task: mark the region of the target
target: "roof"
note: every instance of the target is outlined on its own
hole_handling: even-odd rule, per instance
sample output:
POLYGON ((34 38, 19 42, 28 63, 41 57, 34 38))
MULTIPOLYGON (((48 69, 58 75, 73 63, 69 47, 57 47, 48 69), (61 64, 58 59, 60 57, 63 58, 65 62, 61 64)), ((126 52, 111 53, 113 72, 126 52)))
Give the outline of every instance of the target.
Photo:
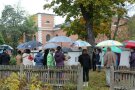
POLYGON ((37 13, 34 15, 40 14, 44 15, 48 15, 57 16, 55 14, 43 13, 37 13))

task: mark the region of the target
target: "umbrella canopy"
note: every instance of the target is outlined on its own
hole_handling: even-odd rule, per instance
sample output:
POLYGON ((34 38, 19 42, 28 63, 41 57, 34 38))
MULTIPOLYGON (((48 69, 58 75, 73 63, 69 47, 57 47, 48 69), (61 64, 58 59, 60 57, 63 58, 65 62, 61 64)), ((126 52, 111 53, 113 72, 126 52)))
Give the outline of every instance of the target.
POLYGON ((131 40, 127 41, 124 41, 125 47, 128 48, 135 48, 135 41, 131 40))
POLYGON ((98 47, 104 47, 117 46, 123 46, 123 44, 117 41, 113 40, 106 40, 101 42, 96 45, 98 47))
POLYGON ((0 45, 0 49, 4 49, 13 50, 13 49, 10 45, 2 44, 4 45, 0 45))
POLYGON ((19 45, 18 44, 17 49, 25 49, 25 43, 23 43, 19 45))
MULTIPOLYGON (((111 50, 116 53, 121 53, 122 51, 123 50, 115 46, 111 46, 111 50)), ((107 48, 105 48, 102 50, 106 52, 107 50, 107 48)))
POLYGON ((74 42, 73 45, 79 47, 84 47, 91 46, 88 42, 80 40, 78 40, 74 42))
POLYGON ((24 43, 23 47, 26 49, 32 49, 36 48, 43 45, 41 44, 43 43, 41 43, 37 41, 30 41, 25 43, 24 43))
POLYGON ((60 43, 65 42, 72 42, 72 41, 69 37, 63 36, 58 36, 54 37, 47 42, 57 42, 55 43, 60 42, 62 42, 60 43))
POLYGON ((46 49, 49 48, 56 48, 60 45, 53 43, 49 43, 45 44, 44 48, 46 49))

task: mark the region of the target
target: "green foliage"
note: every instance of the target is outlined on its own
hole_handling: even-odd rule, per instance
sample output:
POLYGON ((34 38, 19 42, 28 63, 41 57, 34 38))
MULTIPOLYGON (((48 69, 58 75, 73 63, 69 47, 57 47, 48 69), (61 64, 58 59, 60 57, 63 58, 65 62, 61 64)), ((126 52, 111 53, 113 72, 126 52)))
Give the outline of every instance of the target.
POLYGON ((5 43, 4 39, 1 33, 0 34, 0 45, 5 43))
POLYGON ((128 22, 128 27, 129 39, 134 40, 135 38, 135 23, 134 25, 135 21, 135 16, 134 16, 130 18, 128 22))
POLYGON ((10 63, 10 65, 16 65, 16 61, 15 57, 11 56, 10 63))
POLYGON ((3 11, 2 10, 2 15, 0 21, 0 31, 2 34, 4 38, 6 43, 10 45, 14 48, 18 45, 18 41, 19 41, 21 37, 22 39, 23 34, 26 33, 31 35, 35 33, 36 29, 34 25, 35 25, 35 24, 31 17, 27 17, 25 14, 25 11, 20 9, 19 7, 15 8, 10 5, 6 5, 3 11))

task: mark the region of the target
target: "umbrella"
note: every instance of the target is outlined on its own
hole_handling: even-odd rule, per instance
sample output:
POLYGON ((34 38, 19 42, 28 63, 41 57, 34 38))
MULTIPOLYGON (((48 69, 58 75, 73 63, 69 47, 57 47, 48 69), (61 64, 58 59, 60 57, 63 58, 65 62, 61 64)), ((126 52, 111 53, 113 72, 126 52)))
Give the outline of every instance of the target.
POLYGON ((72 41, 69 37, 63 36, 58 36, 54 37, 47 42, 53 42, 57 43, 60 42, 62 46, 62 42, 72 42, 72 41))
POLYGON ((0 44, 0 49, 5 49, 12 50, 14 49, 10 46, 5 44, 1 45, 0 44))
POLYGON ((80 40, 78 40, 76 41, 72 44, 78 47, 84 47, 91 46, 88 42, 80 40))
POLYGON ((135 48, 135 41, 131 40, 127 41, 124 41, 125 47, 128 48, 135 48))
MULTIPOLYGON (((116 53, 121 53, 123 51, 121 49, 115 46, 111 46, 111 50, 116 53)), ((107 50, 107 48, 105 48, 102 50, 106 52, 107 50)))
POLYGON ((18 44, 17 49, 25 49, 25 43, 23 43, 19 45, 18 44))
POLYGON ((32 49, 36 48, 43 45, 41 44, 43 43, 41 43, 37 41, 28 41, 30 42, 25 42, 23 46, 25 49, 32 49))
POLYGON ((123 46, 123 44, 117 41, 113 40, 106 40, 101 42, 96 45, 98 47, 104 47, 117 46, 123 46))
POLYGON ((48 48, 56 48, 60 45, 58 45, 54 43, 48 43, 43 47, 47 49, 48 48))

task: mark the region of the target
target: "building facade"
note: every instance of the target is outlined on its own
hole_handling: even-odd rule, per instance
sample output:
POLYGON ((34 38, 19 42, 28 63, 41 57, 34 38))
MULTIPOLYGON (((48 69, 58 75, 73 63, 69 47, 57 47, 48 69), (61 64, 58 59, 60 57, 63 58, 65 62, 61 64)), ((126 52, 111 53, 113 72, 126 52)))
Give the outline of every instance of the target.
MULTIPOLYGON (((66 36, 66 32, 63 31, 60 27, 56 27, 54 24, 54 19, 55 15, 51 14, 42 13, 38 13, 34 15, 34 19, 38 28, 38 30, 36 34, 36 40, 40 42, 44 45, 52 38, 56 36, 66 36)), ((73 40, 77 40, 78 38, 78 36, 76 35, 72 35, 69 37, 73 40)), ((65 45, 68 46, 66 45, 70 46, 67 44, 63 44, 65 47, 65 45)))

